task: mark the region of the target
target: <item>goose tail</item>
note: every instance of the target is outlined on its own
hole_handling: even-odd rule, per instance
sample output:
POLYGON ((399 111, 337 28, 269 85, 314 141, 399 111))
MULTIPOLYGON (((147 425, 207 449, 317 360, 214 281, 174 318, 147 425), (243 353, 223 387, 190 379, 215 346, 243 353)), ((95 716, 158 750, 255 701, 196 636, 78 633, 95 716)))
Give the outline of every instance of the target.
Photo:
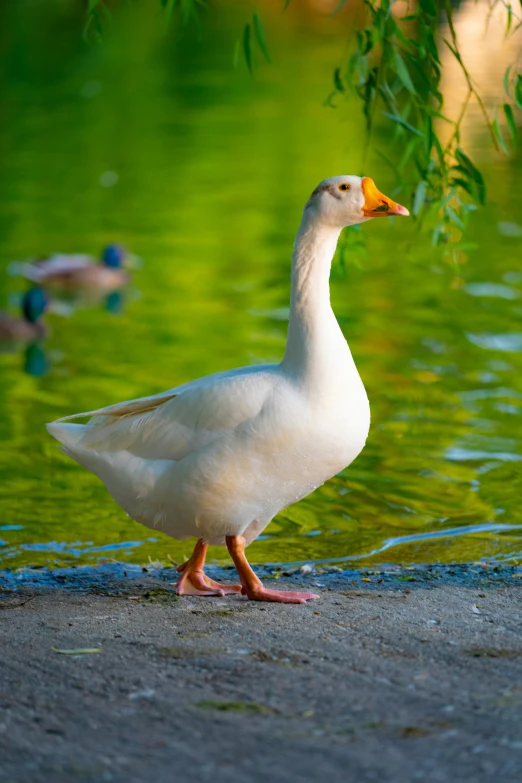
POLYGON ((75 448, 85 433, 85 425, 71 423, 59 421, 56 421, 46 424, 46 428, 51 435, 67 449, 75 448))

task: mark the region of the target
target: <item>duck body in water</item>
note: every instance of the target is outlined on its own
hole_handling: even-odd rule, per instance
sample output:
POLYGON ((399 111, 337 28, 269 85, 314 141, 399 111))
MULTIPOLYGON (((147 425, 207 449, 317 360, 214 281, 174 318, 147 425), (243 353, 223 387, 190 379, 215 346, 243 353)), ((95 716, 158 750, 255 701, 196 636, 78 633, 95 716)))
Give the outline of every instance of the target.
POLYGON ((286 350, 281 363, 235 369, 193 381, 160 394, 70 416, 48 425, 48 430, 62 445, 63 451, 101 478, 113 497, 134 520, 179 539, 198 538, 193 555, 182 567, 177 589, 180 594, 213 595, 241 591, 251 599, 299 604, 317 597, 311 593, 268 590, 255 575, 246 558, 245 547, 259 535, 279 511, 296 502, 351 463, 364 447, 370 424, 369 400, 349 349, 332 310, 329 295, 329 273, 341 228, 379 217, 408 214, 408 210, 379 192, 370 177, 342 176, 327 179, 316 188, 305 206, 293 253, 290 315, 286 350), (226 545, 239 573, 241 585, 221 585, 206 577, 203 568, 208 543, 226 545), (70 421, 83 415, 91 419, 84 425, 70 421))
POLYGON ((100 263, 93 256, 80 254, 55 254, 46 259, 11 264, 11 273, 24 277, 40 285, 59 288, 95 288, 107 291, 114 290, 122 287, 128 283, 130 278, 125 266, 130 256, 123 246, 118 244, 110 244, 103 251, 100 263))

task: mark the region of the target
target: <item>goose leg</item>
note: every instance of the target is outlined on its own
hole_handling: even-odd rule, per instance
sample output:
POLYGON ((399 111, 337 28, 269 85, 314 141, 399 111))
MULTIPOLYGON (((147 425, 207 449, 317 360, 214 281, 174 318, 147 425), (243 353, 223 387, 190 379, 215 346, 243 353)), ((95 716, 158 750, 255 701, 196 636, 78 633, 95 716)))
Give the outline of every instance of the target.
POLYGON ((303 604, 310 600, 317 599, 320 597, 312 593, 305 592, 283 591, 273 590, 265 588, 250 566, 245 555, 245 540, 243 536, 226 536, 226 544, 229 552, 233 560, 240 577, 242 588, 241 592, 251 600, 303 604))
POLYGON ((181 575, 176 585, 176 594, 181 595, 208 596, 215 595, 222 596, 232 593, 237 593, 241 591, 241 585, 227 585, 216 582, 205 575, 204 570, 204 566, 208 545, 203 539, 198 539, 191 557, 183 564, 176 569, 181 575))

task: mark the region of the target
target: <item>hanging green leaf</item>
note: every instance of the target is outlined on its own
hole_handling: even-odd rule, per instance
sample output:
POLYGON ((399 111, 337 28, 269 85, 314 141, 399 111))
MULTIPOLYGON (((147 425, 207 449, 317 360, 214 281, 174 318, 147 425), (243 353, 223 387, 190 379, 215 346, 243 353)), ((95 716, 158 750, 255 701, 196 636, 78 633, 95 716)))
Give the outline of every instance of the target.
POLYGON ((93 39, 99 42, 102 38, 104 30, 104 23, 111 22, 111 13, 102 0, 89 0, 86 15, 86 19, 83 31, 83 38, 86 40, 93 39))
POLYGON ((503 107, 506 120, 511 136, 514 145, 516 145, 518 140, 518 131, 515 120, 513 112, 511 105, 506 103, 503 107))
POLYGON ((472 242, 467 242, 463 243, 460 243, 454 247, 455 251, 460 252, 469 252, 478 249, 479 247, 478 243, 472 242))
POLYGON ((485 204, 485 196, 486 194, 484 182, 477 182, 473 177, 469 170, 461 165, 450 167, 450 172, 452 179, 448 181, 451 186, 456 185, 462 188, 471 195, 474 200, 481 204, 485 204))
POLYGON ((383 153, 379 150, 375 150, 375 153, 390 167, 396 178, 398 182, 402 184, 402 177, 401 173, 393 161, 383 153))
POLYGON ((460 187, 471 196, 475 198, 475 194, 473 184, 469 182, 470 181, 461 177, 453 177, 450 181, 450 185, 453 187, 460 187))
POLYGON ((462 64, 462 58, 459 51, 454 48, 447 39, 443 39, 444 42, 447 46, 459 64, 462 64))
POLYGON ((422 11, 429 16, 434 17, 434 18, 438 16, 438 11, 437 6, 434 0, 420 0, 419 4, 422 11))
POLYGON ((174 9, 177 0, 162 0, 162 5, 165 15, 165 28, 169 28, 171 22, 172 16, 174 9))
POLYGON ((183 24, 186 25, 191 21, 195 23, 196 27, 200 28, 199 12, 198 7, 201 8, 205 7, 207 3, 206 0, 160 0, 161 6, 165 14, 165 25, 167 29, 170 25, 174 11, 176 10, 183 24))
POLYGON ((382 83, 384 84, 380 84, 378 88, 382 98, 390 109, 392 114, 396 115, 399 113, 398 108, 396 96, 395 96, 387 82, 382 83))
POLYGON ((504 152, 506 155, 510 155, 509 149, 507 145, 503 136, 499 121, 497 117, 495 117, 492 123, 492 129, 499 146, 504 152))
POLYGON ((243 42, 244 53, 246 62, 249 70, 252 75, 253 73, 253 60, 252 56, 251 33, 251 27, 249 23, 247 23, 244 29, 243 42))
POLYGON ((349 0, 340 0, 336 7, 334 9, 331 13, 332 16, 339 12, 344 6, 347 2, 349 0))
POLYGON ((271 63, 270 55, 266 38, 262 24, 261 19, 257 13, 253 13, 253 25, 256 38, 258 44, 265 58, 266 62, 271 63))
POLYGON ((424 153, 426 160, 429 160, 433 143, 433 133, 432 118, 428 113, 425 118, 424 127, 424 153))
POLYGON ((416 217, 419 214, 423 207, 426 200, 426 196, 427 192, 428 184, 425 180, 421 180, 418 184, 415 191, 413 202, 413 213, 416 217))
POLYGON ((336 68, 334 72, 334 85, 337 92, 344 92, 344 87, 341 74, 341 70, 340 68, 336 68))
POLYGON ((453 224, 463 232, 465 231, 465 225, 453 208, 448 205, 445 208, 445 214, 453 224))
POLYGON ((514 92, 515 96, 515 101, 518 108, 522 110, 522 74, 517 75, 517 81, 515 85, 515 88, 514 92))
POLYGON ((438 157, 438 162, 441 167, 445 167, 445 153, 440 142, 439 138, 434 133, 433 140, 433 147, 438 157))
POLYGON ((414 70, 417 83, 416 92, 418 94, 422 94, 426 92, 432 92, 432 84, 429 75, 426 71, 426 52, 419 54, 406 52, 407 64, 408 70, 414 70))
POLYGON ((506 70, 503 77, 503 84, 506 95, 511 96, 510 89, 510 77, 512 68, 511 64, 506 70))
POLYGON ((439 223, 435 228, 432 235, 432 245, 436 247, 437 246, 441 246, 447 244, 449 237, 446 231, 446 227, 444 223, 439 223))
POLYGON ((406 89, 412 94, 416 94, 416 91, 410 76, 409 72, 405 63, 400 54, 395 49, 395 63, 398 77, 406 89))
POLYGON ((234 68, 237 68, 239 63, 239 59, 241 44, 240 40, 237 40, 234 48, 233 63, 234 68))
POLYGON ((409 162, 415 155, 418 149, 420 140, 418 136, 410 137, 400 161, 401 167, 405 167, 409 162))
POLYGON ((461 148, 456 148, 455 155, 456 159, 463 171, 468 174, 470 178, 476 186, 476 191, 478 200, 482 205, 485 201, 485 197, 486 193, 484 180, 482 175, 470 159, 463 151, 461 148))
POLYGON ((402 117, 394 115, 384 112, 381 113, 401 126, 413 133, 421 137, 423 136, 423 133, 413 126, 405 121, 402 117))
POLYGON ((510 31, 512 23, 513 17, 513 12, 512 8, 510 4, 506 4, 505 7, 507 12, 506 29, 506 35, 508 35, 510 31))
POLYGON ((427 28, 423 31, 424 33, 424 43, 435 63, 440 63, 439 54, 435 37, 431 29, 427 28))

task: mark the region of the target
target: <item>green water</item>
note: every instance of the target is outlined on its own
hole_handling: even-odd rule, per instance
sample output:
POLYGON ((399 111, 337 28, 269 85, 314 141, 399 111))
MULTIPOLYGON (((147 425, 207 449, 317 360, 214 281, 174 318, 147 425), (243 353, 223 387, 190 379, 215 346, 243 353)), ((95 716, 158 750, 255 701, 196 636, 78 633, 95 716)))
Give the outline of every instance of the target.
MULTIPOLYGON (((98 253, 104 243, 120 240, 145 260, 115 313, 103 301, 79 304, 71 315, 49 314, 50 335, 39 351, 4 345, 0 348, 0 568, 28 565, 68 565, 114 558, 136 562, 181 558, 191 547, 133 523, 112 501, 99 480, 59 453, 43 424, 59 416, 157 392, 207 373, 245 364, 279 360, 285 344, 291 247, 303 204, 319 180, 340 173, 369 173, 385 193, 393 188, 392 175, 376 157, 362 164, 365 132, 355 101, 335 110, 323 107, 332 68, 346 50, 342 24, 325 17, 318 24, 295 9, 282 17, 276 6, 265 16, 276 64, 261 69, 254 80, 230 63, 235 39, 245 19, 240 4, 209 12, 199 40, 195 34, 164 36, 155 3, 123 6, 104 45, 91 47, 80 40, 81 12, 73 2, 36 3, 24 1, 4 7, 0 38, 1 123, 0 128, 0 307, 14 310, 24 283, 6 273, 11 260, 58 251, 98 253), (119 180, 108 188, 99 183, 104 172, 115 172, 119 180)), ((520 417, 522 394, 522 273, 519 239, 498 223, 522 224, 521 164, 487 153, 487 141, 480 130, 470 141, 487 177, 490 201, 473 218, 467 241, 476 243, 459 271, 447 264, 411 220, 366 224, 367 254, 332 276, 332 302, 369 393, 373 425, 365 451, 352 466, 300 503, 279 515, 249 550, 253 563, 343 559, 352 564, 467 561, 487 558, 510 561, 522 555, 522 443, 520 417)), ((211 559, 225 560, 224 549, 214 548, 211 559)))

